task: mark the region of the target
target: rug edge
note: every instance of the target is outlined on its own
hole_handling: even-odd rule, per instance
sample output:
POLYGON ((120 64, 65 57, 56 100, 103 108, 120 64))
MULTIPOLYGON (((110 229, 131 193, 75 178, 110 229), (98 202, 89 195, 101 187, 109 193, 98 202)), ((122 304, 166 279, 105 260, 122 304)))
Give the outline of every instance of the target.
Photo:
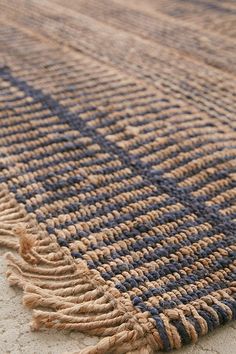
POLYGON ((17 286, 23 290, 23 304, 33 310, 31 329, 38 330, 42 327, 51 328, 75 330, 82 333, 101 337, 100 341, 94 346, 86 348, 79 352, 75 351, 74 354, 104 354, 112 352, 127 353, 153 353, 162 347, 161 339, 154 325, 146 315, 136 310, 128 299, 121 295, 119 291, 105 282, 96 270, 90 270, 83 260, 74 260, 66 247, 60 247, 54 236, 50 235, 43 229, 43 225, 38 224, 33 214, 27 214, 23 205, 16 201, 13 194, 9 192, 7 185, 3 183, 0 188, 0 210, 4 210, 0 218, 0 247, 5 247, 15 252, 6 252, 5 257, 7 261, 7 278, 10 286, 17 286))
POLYGON ((160 350, 166 349, 161 331, 164 327, 171 349, 179 349, 183 344, 180 334, 176 326, 170 322, 177 321, 182 325, 192 342, 196 342, 200 336, 207 334, 209 330, 207 323, 197 310, 200 305, 201 311, 212 315, 220 326, 219 316, 221 311, 227 314, 227 322, 234 316, 231 308, 221 301, 226 300, 233 300, 231 295, 236 292, 236 284, 231 284, 230 288, 213 293, 189 305, 183 305, 178 309, 170 309, 159 315, 163 326, 159 329, 147 312, 143 313, 134 308, 128 296, 123 295, 113 286, 108 284, 103 280, 98 271, 89 269, 85 261, 73 259, 68 248, 59 246, 55 236, 49 235, 42 224, 38 224, 34 215, 25 211, 24 205, 17 202, 13 194, 9 192, 7 184, 2 183, 0 187, 0 247, 8 247, 19 255, 15 255, 11 252, 6 254, 8 264, 7 277, 10 285, 20 287, 23 291, 23 304, 33 309, 32 324, 32 329, 37 330, 42 327, 64 329, 73 329, 80 332, 101 337, 97 345, 83 349, 79 354, 106 354, 111 353, 152 354, 160 350), (189 313, 197 321, 201 331, 200 335, 196 332, 196 328, 188 319, 189 313), (216 305, 219 311, 215 311, 212 305, 216 305), (50 310, 37 310, 38 307, 50 310))

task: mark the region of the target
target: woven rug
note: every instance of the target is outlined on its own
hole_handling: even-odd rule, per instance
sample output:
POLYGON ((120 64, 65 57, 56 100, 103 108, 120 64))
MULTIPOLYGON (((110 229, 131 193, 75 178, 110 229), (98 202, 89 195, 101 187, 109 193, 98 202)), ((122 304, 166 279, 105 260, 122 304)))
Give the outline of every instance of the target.
POLYGON ((23 303, 33 309, 31 329, 50 328, 74 330, 102 337, 97 345, 83 350, 83 354, 129 353, 144 354, 179 348, 185 343, 194 342, 201 336, 236 317, 235 284, 236 152, 236 79, 236 25, 235 21, 236 5, 234 1, 132 0, 0 0, 0 246, 9 248, 7 276, 11 285, 23 288, 23 303))

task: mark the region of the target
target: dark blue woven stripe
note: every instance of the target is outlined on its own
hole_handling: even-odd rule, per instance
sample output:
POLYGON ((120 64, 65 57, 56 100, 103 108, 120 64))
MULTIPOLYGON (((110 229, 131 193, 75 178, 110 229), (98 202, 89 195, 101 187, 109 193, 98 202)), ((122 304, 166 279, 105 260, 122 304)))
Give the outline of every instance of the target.
POLYGON ((61 119, 82 134, 91 138, 95 142, 101 146, 105 151, 109 151, 119 157, 120 161, 126 166, 127 166, 135 173, 143 176, 143 178, 147 179, 154 185, 158 186, 163 192, 167 193, 175 198, 176 202, 181 202, 187 209, 188 213, 194 213, 199 217, 202 222, 208 222, 212 224, 217 232, 222 232, 230 236, 232 236, 236 230, 236 224, 227 216, 222 216, 218 211, 219 207, 215 206, 209 207, 199 201, 196 202, 196 198, 189 195, 188 191, 181 188, 175 183, 175 181, 168 178, 163 179, 159 171, 153 171, 145 168, 146 166, 137 159, 132 158, 121 148, 107 140, 92 127, 88 127, 82 119, 80 119, 79 114, 74 114, 55 100, 49 95, 44 94, 41 90, 33 88, 24 81, 13 76, 8 68, 3 68, 0 73, 3 78, 9 81, 23 91, 29 96, 40 102, 45 108, 49 109, 61 119))
MULTIPOLYGON (((22 80, 18 78, 13 77, 9 70, 5 68, 0 72, 2 77, 25 92, 25 94, 33 98, 36 102, 40 102, 44 108, 49 109, 63 121, 73 128, 77 130, 84 136, 90 137, 92 141, 98 144, 104 152, 109 152, 118 157, 125 167, 129 167, 132 171, 133 175, 140 175, 151 184, 157 187, 158 191, 164 192, 171 196, 174 203, 181 202, 185 207, 184 213, 181 211, 179 216, 194 213, 199 217, 198 222, 207 222, 213 224, 215 233, 224 233, 228 238, 227 242, 219 243, 222 247, 230 245, 235 231, 236 231, 236 226, 229 217, 220 215, 218 206, 208 207, 198 199, 191 196, 187 189, 180 188, 173 179, 162 178, 163 171, 158 171, 150 170, 150 166, 143 163, 137 158, 133 158, 121 148, 107 140, 93 128, 86 125, 84 121, 80 119, 79 114, 74 114, 55 100, 49 95, 44 94, 41 90, 35 89, 22 80)), ((134 306, 138 307, 143 311, 149 311, 155 320, 161 337, 164 343, 166 349, 170 348, 170 344, 168 338, 165 328, 156 308, 149 308, 142 302, 152 295, 151 289, 148 294, 143 294, 143 297, 140 301, 134 300, 134 306)), ((122 291, 126 291, 136 285, 137 279, 126 279, 125 284, 118 284, 117 286, 122 291)), ((219 269, 223 266, 227 265, 235 256, 229 255, 227 259, 218 260, 217 264, 213 265, 213 269, 219 269)), ((190 283, 200 279, 203 275, 202 271, 197 271, 193 276, 189 276, 182 280, 185 282, 190 283)), ((212 322, 212 318, 205 313, 201 315, 206 319, 209 329, 214 328, 216 324, 212 322)), ((179 323, 175 325, 180 327, 178 329, 183 340, 188 341, 184 327, 179 323)), ((166 292, 176 286, 175 282, 170 282, 165 289, 166 292)), ((176 265, 171 268, 172 265, 167 265, 168 272, 177 271, 176 265)), ((178 212, 173 214, 169 220, 163 220, 166 222, 173 220, 177 217, 178 212)), ((222 321, 224 321, 224 315, 223 310, 219 310, 222 321)), ((209 251, 205 250, 207 254, 212 252, 212 247, 209 247, 209 251)), ((51 228, 48 232, 55 232, 51 228)), ((162 275, 158 273, 157 278, 162 275)), ((96 111, 96 106, 92 108, 96 111)), ((179 267, 185 265, 181 263, 179 267)), ((64 247, 68 244, 62 244, 64 247)), ((74 145, 73 149, 77 148, 74 145)), ((26 164, 28 159, 25 159, 26 164)), ((94 232, 99 231, 95 229, 94 232)))

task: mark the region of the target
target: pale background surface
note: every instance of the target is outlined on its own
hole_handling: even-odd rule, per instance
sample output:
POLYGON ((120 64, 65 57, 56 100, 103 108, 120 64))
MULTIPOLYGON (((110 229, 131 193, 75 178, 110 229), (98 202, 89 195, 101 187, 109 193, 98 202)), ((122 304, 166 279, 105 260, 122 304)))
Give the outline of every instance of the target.
MULTIPOLYGON (((51 330, 46 330, 38 332, 31 332, 29 324, 31 319, 31 311, 21 305, 22 294, 21 290, 17 288, 10 288, 6 280, 5 272, 6 270, 6 262, 3 256, 5 250, 0 250, 0 354, 63 354, 66 352, 77 352, 85 347, 96 343, 98 339, 89 337, 85 335, 73 332, 73 333, 51 330)), ((217 330, 201 339, 197 344, 186 346, 180 350, 171 352, 177 354, 236 354, 236 320, 217 330)))

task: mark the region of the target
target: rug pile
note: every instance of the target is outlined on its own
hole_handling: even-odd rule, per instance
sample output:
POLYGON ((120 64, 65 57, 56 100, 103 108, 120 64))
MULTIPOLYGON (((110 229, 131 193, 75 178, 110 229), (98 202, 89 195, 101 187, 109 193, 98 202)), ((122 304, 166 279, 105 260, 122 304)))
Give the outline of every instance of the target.
POLYGON ((144 354, 179 348, 236 317, 236 225, 236 89, 235 2, 231 0, 222 1, 148 0, 0 0, 0 246, 11 249, 7 255, 9 284, 23 288, 23 303, 33 309, 31 328, 36 330, 42 327, 74 330, 101 337, 99 344, 82 350, 82 354, 144 354))

